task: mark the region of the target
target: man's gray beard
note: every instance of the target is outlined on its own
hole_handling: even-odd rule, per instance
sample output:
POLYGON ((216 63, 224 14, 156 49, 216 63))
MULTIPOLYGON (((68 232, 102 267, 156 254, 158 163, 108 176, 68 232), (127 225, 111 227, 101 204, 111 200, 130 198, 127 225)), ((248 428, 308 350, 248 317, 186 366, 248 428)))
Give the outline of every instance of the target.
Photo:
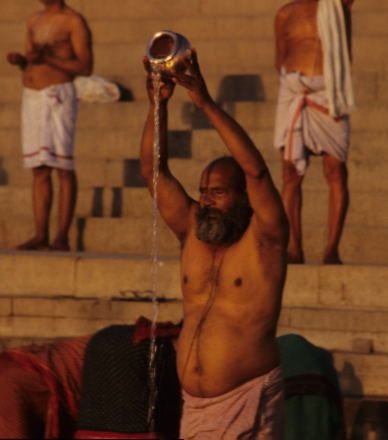
POLYGON ((196 235, 198 239, 212 245, 229 245, 239 240, 242 236, 249 224, 252 213, 250 206, 246 202, 237 204, 225 213, 215 208, 199 208, 197 215, 197 222, 196 235))

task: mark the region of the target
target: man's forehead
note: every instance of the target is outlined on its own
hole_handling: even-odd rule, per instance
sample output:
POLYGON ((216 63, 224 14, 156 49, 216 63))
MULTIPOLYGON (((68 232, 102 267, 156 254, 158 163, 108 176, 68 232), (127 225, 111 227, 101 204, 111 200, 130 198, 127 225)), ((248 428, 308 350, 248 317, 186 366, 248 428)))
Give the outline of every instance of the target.
POLYGON ((216 186, 230 186, 233 182, 231 173, 225 167, 215 166, 217 167, 206 168, 201 175, 200 184, 201 187, 216 186))

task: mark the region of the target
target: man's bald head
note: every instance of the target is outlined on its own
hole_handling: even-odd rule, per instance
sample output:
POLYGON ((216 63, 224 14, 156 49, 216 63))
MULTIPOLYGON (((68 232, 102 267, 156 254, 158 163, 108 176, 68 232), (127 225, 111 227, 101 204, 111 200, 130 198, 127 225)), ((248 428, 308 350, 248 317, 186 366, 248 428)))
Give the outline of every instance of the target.
POLYGON ((227 156, 222 156, 210 162, 204 170, 202 176, 210 175, 214 171, 221 172, 228 181, 234 190, 241 193, 245 193, 246 189, 246 180, 245 175, 241 167, 233 157, 227 156))

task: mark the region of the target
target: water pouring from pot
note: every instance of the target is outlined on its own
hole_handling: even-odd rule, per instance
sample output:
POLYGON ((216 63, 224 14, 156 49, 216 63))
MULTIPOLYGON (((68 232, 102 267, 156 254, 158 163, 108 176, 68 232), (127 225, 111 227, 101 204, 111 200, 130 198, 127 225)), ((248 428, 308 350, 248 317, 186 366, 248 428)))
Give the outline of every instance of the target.
POLYGON ((179 70, 187 70, 183 59, 187 59, 187 52, 190 47, 189 41, 181 34, 170 31, 159 31, 153 35, 146 48, 146 55, 148 59, 152 73, 152 78, 154 94, 154 130, 153 155, 153 202, 152 211, 153 215, 151 259, 152 299, 153 311, 149 360, 149 396, 148 421, 151 432, 154 426, 154 417, 156 401, 158 392, 156 384, 156 361, 157 357, 156 328, 159 307, 158 298, 158 272, 159 266, 158 243, 158 193, 157 189, 159 174, 160 146, 160 91, 163 76, 168 76, 179 70))

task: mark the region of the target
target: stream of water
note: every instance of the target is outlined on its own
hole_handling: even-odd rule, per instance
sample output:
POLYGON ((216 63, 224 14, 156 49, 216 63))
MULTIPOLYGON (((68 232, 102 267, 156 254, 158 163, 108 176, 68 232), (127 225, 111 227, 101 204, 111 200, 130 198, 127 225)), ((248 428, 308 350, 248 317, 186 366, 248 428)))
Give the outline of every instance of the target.
POLYGON ((151 266, 152 296, 152 306, 153 312, 151 330, 151 334, 149 358, 149 395, 148 424, 152 433, 154 430, 155 418, 154 416, 157 396, 158 392, 156 383, 157 367, 156 363, 157 355, 156 328, 159 310, 158 294, 159 260, 159 249, 158 245, 159 231, 158 192, 157 188, 159 176, 160 148, 160 117, 159 113, 160 105, 160 90, 161 76, 159 71, 155 70, 153 74, 154 104, 154 131, 153 154, 153 179, 152 226, 151 266))

